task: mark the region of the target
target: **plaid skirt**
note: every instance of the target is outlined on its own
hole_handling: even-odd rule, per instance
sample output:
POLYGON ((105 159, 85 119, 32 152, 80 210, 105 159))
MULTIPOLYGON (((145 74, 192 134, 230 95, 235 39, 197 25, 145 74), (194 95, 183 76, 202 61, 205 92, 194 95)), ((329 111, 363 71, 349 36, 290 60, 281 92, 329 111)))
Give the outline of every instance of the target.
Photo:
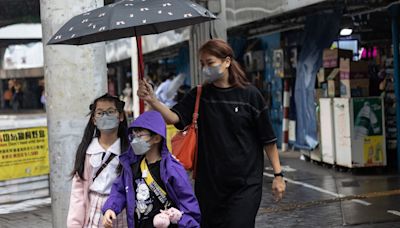
MULTIPOLYGON (((103 218, 102 212, 101 210, 108 197, 108 195, 106 195, 91 191, 89 194, 90 203, 89 220, 87 225, 86 228, 102 228, 104 227, 102 222, 103 218)), ((113 228, 124 228, 128 227, 127 222, 126 213, 124 209, 117 217, 113 222, 113 228)))

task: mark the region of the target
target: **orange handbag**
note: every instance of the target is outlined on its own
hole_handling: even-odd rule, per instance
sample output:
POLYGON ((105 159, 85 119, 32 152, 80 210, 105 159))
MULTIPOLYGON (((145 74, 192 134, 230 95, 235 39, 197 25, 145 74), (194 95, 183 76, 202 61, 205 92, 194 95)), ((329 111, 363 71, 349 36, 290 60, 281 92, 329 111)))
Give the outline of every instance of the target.
POLYGON ((172 154, 178 159, 185 169, 189 170, 193 170, 193 178, 195 178, 196 167, 197 159, 197 124, 199 104, 201 94, 202 90, 202 85, 197 85, 197 91, 195 107, 193 115, 192 123, 186 127, 181 131, 174 135, 171 140, 172 150, 172 154))

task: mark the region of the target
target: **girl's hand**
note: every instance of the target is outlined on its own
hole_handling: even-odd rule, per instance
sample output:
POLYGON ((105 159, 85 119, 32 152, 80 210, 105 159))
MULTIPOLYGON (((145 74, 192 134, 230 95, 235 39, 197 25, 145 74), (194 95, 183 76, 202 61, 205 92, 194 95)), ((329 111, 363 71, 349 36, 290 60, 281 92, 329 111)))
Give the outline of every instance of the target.
POLYGON ((112 228, 112 220, 115 219, 116 219, 116 215, 115 212, 109 209, 109 210, 106 211, 103 217, 103 226, 106 228, 112 228))
POLYGON ((137 94, 139 98, 147 102, 151 102, 150 103, 157 100, 156 96, 155 95, 152 87, 149 83, 144 80, 139 80, 139 87, 137 91, 137 94))

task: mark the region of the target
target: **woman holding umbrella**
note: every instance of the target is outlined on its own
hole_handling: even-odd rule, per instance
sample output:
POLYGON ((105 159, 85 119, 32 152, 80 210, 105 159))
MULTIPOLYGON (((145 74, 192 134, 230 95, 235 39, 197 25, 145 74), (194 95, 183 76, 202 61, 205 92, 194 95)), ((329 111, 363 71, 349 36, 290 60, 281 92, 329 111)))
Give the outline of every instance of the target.
MULTIPOLYGON (((274 170, 275 176, 272 185, 272 190, 277 200, 281 200, 285 187, 275 137, 270 123, 266 104, 258 90, 247 81, 245 74, 233 57, 233 50, 224 40, 214 39, 205 43, 199 50, 202 72, 202 76, 206 79, 200 101, 198 124, 198 157, 197 174, 195 182, 195 191, 199 202, 202 215, 201 227, 226 227, 233 228, 254 227, 256 215, 260 204, 262 193, 263 169, 263 150, 265 150, 274 170)), ((137 93, 140 98, 144 100, 154 109, 160 112, 167 123, 174 124, 179 130, 191 123, 196 97, 196 88, 192 89, 180 102, 170 109, 158 101, 150 85, 144 81, 141 81, 137 93)))

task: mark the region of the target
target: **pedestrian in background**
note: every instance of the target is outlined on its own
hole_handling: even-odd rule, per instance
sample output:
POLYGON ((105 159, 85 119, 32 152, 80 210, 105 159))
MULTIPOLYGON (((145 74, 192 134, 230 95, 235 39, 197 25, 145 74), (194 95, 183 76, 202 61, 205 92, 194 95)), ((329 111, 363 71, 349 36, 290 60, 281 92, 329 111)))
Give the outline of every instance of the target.
MULTIPOLYGON (((275 136, 272 129, 268 114, 268 108, 260 92, 246 80, 246 76, 238 63, 234 59, 233 49, 224 41, 220 39, 214 39, 205 43, 199 51, 203 77, 206 81, 203 88, 200 102, 198 124, 198 156, 197 175, 195 181, 195 190, 200 206, 202 217, 201 228, 243 228, 255 226, 255 218, 261 201, 264 163, 263 150, 266 151, 276 176, 272 184, 272 190, 277 200, 281 199, 286 186, 282 176, 275 136)), ((174 124, 178 129, 182 129, 191 123, 196 99, 196 88, 192 89, 180 102, 170 109, 159 102, 150 86, 145 81, 140 81, 137 95, 162 114, 167 123, 174 124)))
POLYGON ((14 84, 15 86, 15 80, 10 79, 9 81, 8 79, 8 86, 3 95, 4 104, 4 108, 9 109, 7 108, 12 108, 12 101, 15 91, 14 84))
POLYGON ((114 183, 110 196, 103 208, 104 213, 103 224, 107 227, 111 227, 115 223, 111 220, 116 218, 116 214, 120 214, 123 209, 127 208, 128 223, 129 227, 137 227, 141 228, 154 227, 160 228, 165 227, 200 227, 200 211, 199 206, 188 177, 182 165, 173 158, 166 145, 166 126, 161 114, 155 111, 148 111, 139 116, 131 125, 129 129, 129 135, 131 147, 128 151, 120 156, 121 164, 123 168, 122 173, 114 183))
POLYGON ((22 84, 20 81, 16 81, 14 85, 14 91, 12 101, 12 106, 14 111, 17 111, 23 108, 23 100, 24 100, 22 84))
POLYGON ((126 84, 125 82, 125 87, 122 92, 123 94, 123 99, 125 103, 124 112, 125 110, 125 115, 129 118, 133 117, 133 107, 132 88, 130 83, 128 81, 126 84))
POLYGON ((7 109, 11 108, 11 102, 13 97, 13 93, 11 88, 7 88, 9 89, 6 89, 3 95, 4 104, 4 108, 7 109))
MULTIPOLYGON (((98 227, 102 227, 102 214, 101 209, 111 190, 112 184, 118 175, 117 168, 119 165, 119 156, 122 151, 126 151, 129 145, 127 137, 127 121, 124 112, 124 102, 113 96, 106 94, 94 100, 90 107, 90 118, 85 129, 83 138, 77 150, 74 167, 72 174, 72 184, 69 209, 67 223, 67 228, 98 227)), ((115 227, 126 227, 126 219, 122 213, 115 223, 115 227)))
POLYGON ((174 99, 174 96, 171 97, 166 94, 168 94, 170 85, 173 79, 175 74, 172 72, 167 72, 169 73, 164 73, 162 76, 162 82, 157 88, 155 91, 155 94, 158 100, 169 107, 171 107, 175 105, 176 103, 174 99))

